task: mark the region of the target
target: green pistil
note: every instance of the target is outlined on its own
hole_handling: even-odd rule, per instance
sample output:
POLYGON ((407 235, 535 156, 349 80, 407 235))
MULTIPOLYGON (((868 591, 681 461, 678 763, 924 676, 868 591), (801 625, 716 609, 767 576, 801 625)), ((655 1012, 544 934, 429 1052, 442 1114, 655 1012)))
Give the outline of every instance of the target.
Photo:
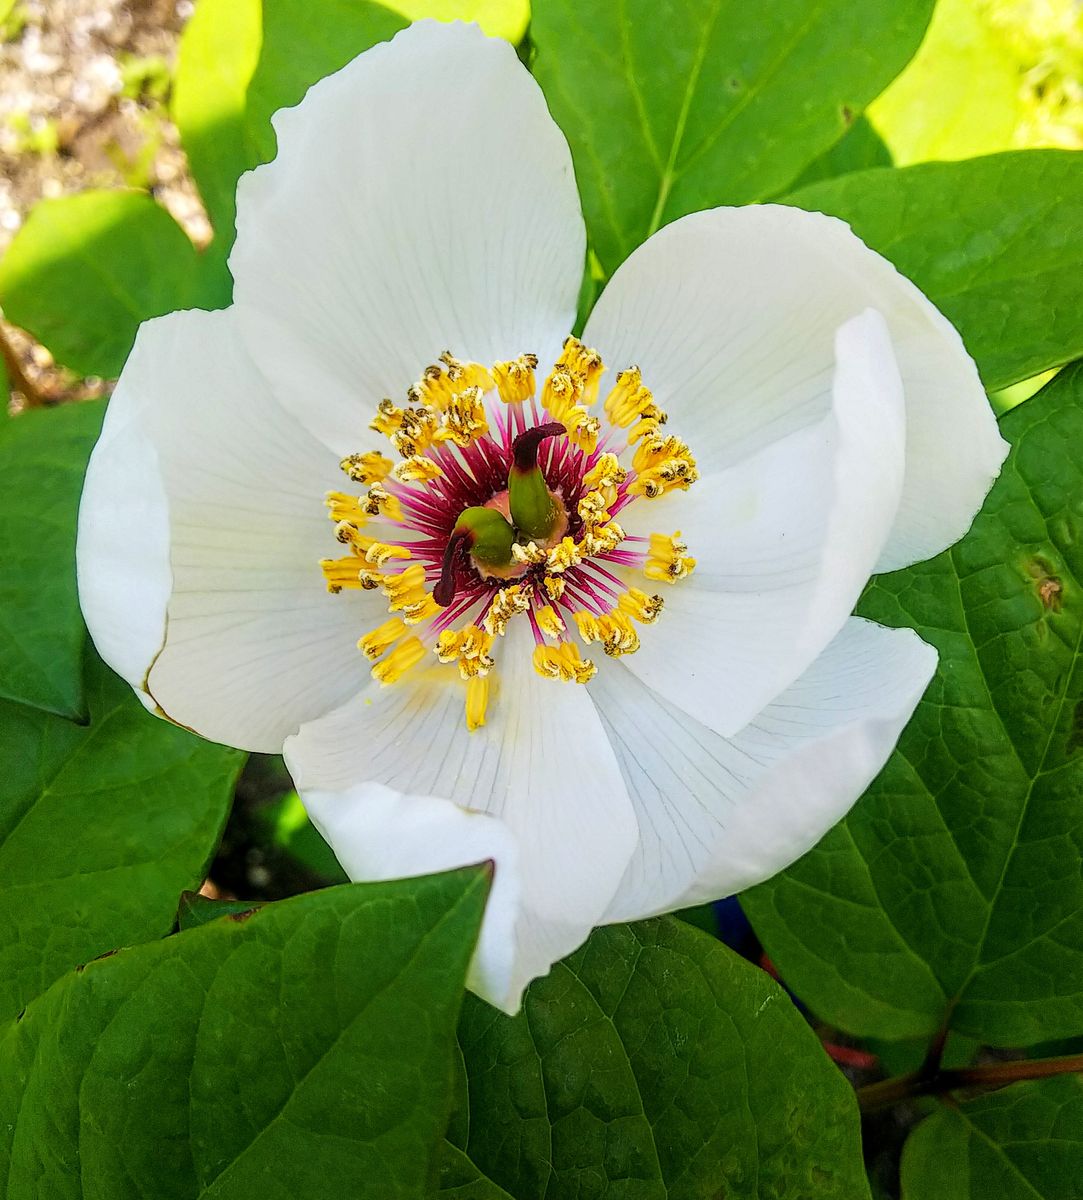
POLYGON ((497 509, 475 506, 466 509, 462 512, 450 537, 443 557, 441 577, 433 591, 433 597, 437 604, 446 607, 453 601, 455 590, 455 576, 459 556, 467 552, 475 562, 487 567, 508 567, 513 560, 512 548, 516 532, 497 509))
POLYGON ((509 507, 515 528, 531 540, 542 542, 549 538, 558 522, 560 513, 537 462, 538 449, 542 440, 565 432, 564 426, 558 422, 552 422, 526 431, 518 436, 513 443, 513 460, 508 479, 509 507))

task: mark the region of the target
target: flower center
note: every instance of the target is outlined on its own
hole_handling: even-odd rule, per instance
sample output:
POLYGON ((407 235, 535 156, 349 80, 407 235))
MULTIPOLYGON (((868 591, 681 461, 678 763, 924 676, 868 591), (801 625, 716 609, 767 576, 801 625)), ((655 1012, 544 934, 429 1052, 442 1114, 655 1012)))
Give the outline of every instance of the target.
POLYGON ((585 684, 598 669, 579 649, 597 642, 610 657, 633 653, 641 645, 636 626, 656 621, 664 601, 636 583, 679 581, 695 568, 678 533, 629 536, 616 518, 632 505, 690 486, 699 476, 686 443, 662 431, 667 419, 634 366, 618 373, 598 415, 591 414, 605 368, 598 353, 571 336, 537 397, 534 354, 486 367, 444 354, 408 392, 405 406, 382 400, 370 427, 390 440, 399 461, 376 451, 349 455, 340 465, 351 480, 368 488, 364 495, 331 492, 326 499, 337 538, 349 550, 340 558, 321 560, 328 590, 382 589, 390 616, 360 639, 358 647, 374 664, 371 674, 383 685, 438 663, 456 668, 466 687, 466 724, 471 731, 484 724, 496 644, 513 620, 527 622, 534 638, 533 666, 543 677, 585 684))

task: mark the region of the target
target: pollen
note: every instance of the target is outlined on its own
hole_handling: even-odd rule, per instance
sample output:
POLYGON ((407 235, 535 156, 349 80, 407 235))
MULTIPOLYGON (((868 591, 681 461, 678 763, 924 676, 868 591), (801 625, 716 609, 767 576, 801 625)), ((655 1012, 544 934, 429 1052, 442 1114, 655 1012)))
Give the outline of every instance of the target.
POLYGON ((380 684, 385 686, 396 682, 408 669, 421 661, 426 655, 426 649, 419 637, 411 636, 397 646, 380 662, 373 667, 371 674, 380 684))
POLYGON ((539 565, 547 562, 549 553, 546 549, 540 547, 532 541, 525 544, 513 543, 512 548, 512 555, 516 562, 527 565, 539 565))
POLYGON ((369 489, 363 504, 366 513, 372 516, 383 516, 392 521, 402 522, 403 515, 399 498, 389 493, 381 483, 374 483, 369 489))
POLYGON ((535 618, 539 627, 544 634, 555 639, 565 632, 566 626, 563 620, 552 606, 546 605, 535 610, 535 618))
POLYGON ((389 619, 375 629, 362 637, 358 643, 358 647, 371 661, 376 661, 402 637, 406 634, 407 628, 404 622, 400 618, 395 617, 389 619))
POLYGON ((659 595, 649 595, 641 590, 633 587, 619 597, 618 608, 623 612, 644 624, 653 624, 657 619, 664 605, 664 598, 659 595))
POLYGON ((512 585, 496 592, 482 623, 486 632, 496 635, 504 635, 508 624, 513 617, 527 611, 531 606, 531 594, 522 589, 520 585, 512 585))
POLYGON ((583 562, 578 543, 571 537, 564 537, 559 543, 548 551, 547 560, 548 571, 557 575, 583 562))
POLYGON ((608 502, 612 504, 616 490, 627 479, 627 472, 621 465, 616 455, 610 452, 601 454, 594 466, 583 477, 584 487, 600 490, 607 495, 608 502))
POLYGON ((465 718, 468 731, 473 732, 484 725, 489 696, 490 682, 488 676, 479 675, 469 679, 467 683, 465 709, 465 718))
POLYGON ((644 573, 648 579, 667 582, 672 582, 685 578, 691 574, 696 564, 696 559, 686 555, 687 545, 680 540, 680 531, 676 531, 672 536, 652 533, 649 544, 650 548, 644 569, 644 573))
POLYGON ((425 572, 420 564, 414 563, 400 573, 380 576, 379 583, 389 601, 389 611, 401 611, 405 606, 423 602, 427 594, 425 590, 425 572))
POLYGON ((533 664, 537 673, 546 678, 569 682, 586 683, 595 675, 597 668, 591 660, 583 660, 575 643, 568 640, 555 647, 537 645, 533 654, 533 664))
POLYGON ((362 562, 355 554, 336 559, 324 559, 319 562, 326 581, 328 593, 336 594, 345 589, 355 589, 363 587, 360 577, 362 562))
POLYGON ((368 515, 362 507, 359 497, 335 491, 331 491, 326 494, 325 503, 328 507, 330 519, 338 525, 342 522, 346 522, 358 528, 363 527, 369 519, 368 515))
POLYGON ((403 483, 429 482, 441 476, 443 472, 440 466, 431 459, 415 452, 394 466, 391 473, 396 480, 403 483))
POLYGON ((496 363, 492 369, 492 374, 498 394, 502 402, 506 404, 521 403, 535 394, 535 372, 538 365, 537 355, 531 354, 524 354, 513 360, 496 363))
POLYGON ((456 445, 465 448, 488 432, 488 425, 485 413, 482 388, 476 386, 472 386, 452 396, 443 414, 441 427, 437 435, 438 440, 453 440, 456 445))
POLYGON ((459 631, 446 630, 440 635, 434 650, 440 662, 446 664, 457 662, 461 678, 467 680, 487 675, 494 665, 490 652, 495 636, 471 624, 459 631))
POLYGON ((574 619, 581 638, 587 644, 597 641, 602 644, 603 649, 607 655, 614 657, 634 652, 639 649, 640 643, 639 637, 626 613, 616 609, 609 613, 598 615, 585 610, 574 613, 574 619))
POLYGON ((378 452, 369 452, 350 455, 340 461, 340 468, 355 482, 367 485, 383 481, 391 471, 394 465, 392 460, 378 452))

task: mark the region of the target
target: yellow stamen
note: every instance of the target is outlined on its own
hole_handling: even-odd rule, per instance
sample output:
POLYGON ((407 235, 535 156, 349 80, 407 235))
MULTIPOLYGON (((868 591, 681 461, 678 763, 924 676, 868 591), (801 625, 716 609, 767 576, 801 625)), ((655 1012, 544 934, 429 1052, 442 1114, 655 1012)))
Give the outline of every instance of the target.
POLYGON ((555 639, 559 637, 566 629, 565 623, 553 607, 545 606, 536 610, 535 615, 538 625, 544 634, 555 639))
POLYGON ((547 574, 543 579, 543 586, 550 599, 554 601, 558 601, 563 597, 566 586, 566 582, 561 575, 557 575, 547 574))
POLYGON ((397 681, 405 671, 425 658, 426 650, 420 639, 415 636, 411 636, 394 648, 388 656, 372 668, 372 677, 385 686, 397 681))
POLYGON ((525 544, 513 543, 512 548, 512 554, 515 561, 523 564, 538 565, 547 562, 548 552, 532 541, 525 544))
POLYGON ((616 609, 607 614, 596 615, 584 610, 575 613, 574 618, 581 638, 588 644, 594 641, 601 642, 606 655, 615 656, 635 652, 640 646, 639 638, 628 616, 624 613, 616 609))
POLYGON ((392 617, 379 626, 362 637, 357 644, 359 649, 371 660, 377 660, 406 633, 406 625, 400 618, 392 617))
POLYGON ((680 539, 679 529, 671 536, 652 534, 650 539, 648 557, 644 567, 644 574, 649 579, 658 581, 671 582, 684 578, 691 574, 696 564, 696 559, 686 555, 687 547, 680 539))
POLYGON ((411 558, 411 551, 403 546, 384 543, 372 540, 365 551, 364 556, 367 562, 382 568, 391 560, 406 560, 411 558))
POLYGON ((484 628, 489 634, 504 635, 509 622, 513 617, 526 611, 530 606, 530 595, 518 585, 512 585, 496 592, 482 622, 484 628))
POLYGON ((426 593, 421 599, 405 604, 402 610, 404 619, 407 625, 417 625, 429 620, 443 612, 442 608, 434 599, 430 593, 426 593))
POLYGON ((437 435, 438 440, 451 440, 461 447, 465 448, 489 431, 480 387, 473 386, 456 393, 451 397, 442 419, 442 426, 437 435))
POLYGON ((355 554, 336 559, 322 559, 320 565, 325 577, 328 591, 334 595, 345 589, 357 589, 365 586, 360 577, 362 562, 355 554))
POLYGON ((431 459, 415 453, 393 467, 392 474, 395 479, 404 483, 427 482, 440 477, 443 473, 441 467, 431 459))
POLYGON ((513 360, 495 363, 491 371, 500 399, 506 404, 523 402, 535 393, 535 373, 538 363, 537 355, 531 354, 524 354, 513 360))
POLYGON ((391 460, 380 453, 375 451, 358 454, 353 454, 341 459, 340 468, 355 482, 367 485, 382 481, 390 472, 394 464, 391 460))
POLYGON ((391 521, 402 522, 403 515, 399 499, 388 492, 381 483, 375 483, 370 487, 365 499, 362 503, 365 511, 371 516, 382 515, 391 521))
POLYGON ((622 526, 616 520, 612 520, 598 528, 587 528, 580 544, 581 552, 588 557, 610 553, 617 548, 624 539, 626 535, 622 526))
POLYGON ((548 551, 548 571, 554 574, 559 574, 572 567, 578 565, 582 562, 582 558, 579 547, 571 537, 564 537, 559 543, 548 551))
POLYGON ((424 602, 427 594, 424 589, 425 581, 425 572, 420 564, 413 563, 400 573, 380 576, 379 584, 389 599, 389 612, 402 611, 406 606, 424 602))
POLYGON ((644 624, 651 624, 657 619, 664 605, 664 599, 659 595, 649 595, 641 590, 633 587, 619 597, 618 606, 620 610, 644 624))
POLYGON ((404 414, 404 410, 398 407, 389 399, 385 398, 378 403, 377 414, 370 423, 369 428, 384 435, 389 437, 401 428, 404 414))
POLYGON ((569 336, 564 342, 562 352, 556 365, 582 378, 582 403, 589 406, 596 401, 600 376, 605 370, 603 360, 596 350, 588 347, 574 336, 569 336))
POLYGON ((626 428, 638 420, 649 420, 660 425, 666 422, 667 414, 655 404, 652 392, 643 385, 639 368, 634 366, 617 374, 615 384, 606 399, 604 409, 611 422, 622 428, 626 428))
POLYGON ((434 650, 442 664, 458 662, 460 676, 464 679, 487 675, 494 665, 490 652, 495 636, 474 625, 469 625, 459 631, 449 630, 442 631, 434 650))
POLYGON ((434 406, 424 405, 420 407, 405 410, 402 414, 400 427, 389 435, 392 442, 396 449, 404 459, 412 459, 427 450, 437 438, 441 423, 440 414, 434 406))
POLYGON ((581 400, 583 393, 583 382, 581 378, 558 366, 550 373, 543 388, 542 403, 556 421, 564 422, 566 416, 581 400))
POLYGON ((465 713, 467 729, 472 732, 484 725, 489 693, 490 682, 487 676, 478 675, 469 679, 467 683, 465 709, 465 713))
POLYGON ((568 432, 569 439, 587 455, 592 454, 596 448, 601 431, 601 424, 598 418, 588 414, 581 403, 571 406, 560 419, 568 432))
POLYGON ((361 506, 360 498, 340 492, 331 491, 326 494, 325 503, 328 507, 330 519, 336 523, 345 521, 359 528, 364 526, 369 519, 368 515, 361 506))
POLYGON ((596 667, 592 660, 582 660, 577 646, 571 642, 564 642, 555 648, 539 644, 533 652, 533 664, 537 672, 544 677, 569 682, 586 683, 596 674, 596 667))
POLYGON ((583 479, 584 486, 590 489, 615 489, 627 479, 627 472, 621 465, 616 455, 607 451, 600 456, 592 469, 586 473, 583 479))
POLYGON ((602 524, 610 519, 610 514, 607 509, 607 499, 601 490, 595 490, 586 493, 580 500, 577 507, 578 514, 587 525, 602 524))

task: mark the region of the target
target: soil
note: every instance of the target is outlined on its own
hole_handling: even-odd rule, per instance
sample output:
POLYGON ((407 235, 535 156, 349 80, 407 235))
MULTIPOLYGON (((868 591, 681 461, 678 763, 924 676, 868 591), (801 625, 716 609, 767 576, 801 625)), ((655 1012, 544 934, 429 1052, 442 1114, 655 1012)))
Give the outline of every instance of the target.
MULTIPOLYGON (((199 243, 209 240, 210 229, 168 113, 169 93, 180 33, 193 8, 192 0, 5 0, 0 0, 0 255, 39 199, 64 195, 93 187, 147 187, 199 243)), ((16 389, 22 375, 33 402, 50 403, 104 394, 110 386, 105 380, 78 380, 56 367, 47 351, 16 328, 0 322, 16 389)))

